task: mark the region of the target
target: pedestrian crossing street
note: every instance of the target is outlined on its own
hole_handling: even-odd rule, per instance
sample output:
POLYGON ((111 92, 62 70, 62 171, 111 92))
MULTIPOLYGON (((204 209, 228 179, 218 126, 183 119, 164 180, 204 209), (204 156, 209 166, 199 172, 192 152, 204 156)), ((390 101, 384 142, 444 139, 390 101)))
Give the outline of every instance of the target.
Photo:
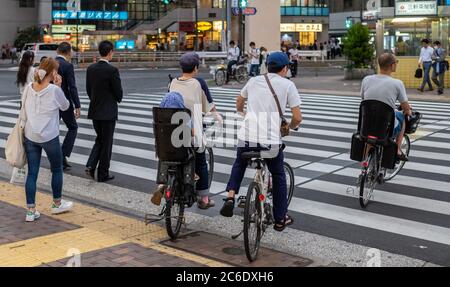
MULTIPOLYGON (((411 162, 406 163, 404 170, 393 181, 377 187, 372 204, 365 210, 360 209, 358 201, 348 189, 355 185, 360 167, 349 159, 350 139, 356 127, 360 100, 358 98, 327 95, 307 95, 302 95, 304 120, 301 129, 285 139, 287 147, 285 151, 286 160, 295 170, 296 190, 289 210, 296 219, 294 228, 381 249, 440 264, 450 265, 450 103, 412 102, 413 107, 424 115, 420 129, 412 138, 411 162)), ((126 95, 119 109, 120 113, 116 129, 111 166, 112 173, 118 175, 122 184, 132 186, 140 182, 138 189, 144 192, 152 192, 157 171, 152 123, 152 107, 158 105, 164 92, 151 94, 143 93, 133 93, 126 95)), ((214 147, 215 161, 215 172, 211 192, 219 197, 223 196, 235 156, 236 128, 235 120, 240 116, 229 114, 225 119, 226 147, 214 147)), ((72 163, 84 166, 94 142, 95 136, 91 121, 86 118, 88 103, 87 95, 81 94, 82 117, 79 121, 79 127, 75 150, 70 159, 72 163)), ((0 147, 3 156, 4 141, 17 119, 18 100, 0 102, 0 147)), ((235 97, 239 94, 238 90, 212 87, 211 91, 218 110, 223 114, 235 112, 235 97)), ((254 170, 248 169, 240 194, 245 194, 246 188, 254 174, 254 170)), ((215 138, 214 143, 221 143, 225 139, 215 138)), ((217 204, 216 211, 220 208, 221 200, 216 200, 217 204)), ((62 125, 62 136, 67 129, 62 125)))

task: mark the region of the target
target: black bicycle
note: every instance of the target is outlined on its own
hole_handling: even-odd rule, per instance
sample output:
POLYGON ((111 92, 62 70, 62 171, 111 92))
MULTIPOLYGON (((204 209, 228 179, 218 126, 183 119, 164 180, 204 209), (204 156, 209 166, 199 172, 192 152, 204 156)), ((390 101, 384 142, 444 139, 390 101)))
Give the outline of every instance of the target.
MULTIPOLYGON (((190 111, 186 109, 169 109, 153 107, 154 123, 154 131, 157 156, 165 168, 158 169, 158 182, 165 182, 164 196, 165 202, 161 211, 158 215, 148 214, 145 215, 145 222, 148 224, 165 219, 166 230, 171 239, 176 239, 179 235, 182 225, 185 224, 185 207, 192 207, 197 200, 198 195, 195 189, 195 159, 196 153, 193 147, 176 147, 172 141, 172 133, 181 126, 178 124, 172 124, 171 119, 174 114, 180 112, 187 113, 187 118, 190 118, 190 111)), ((211 148, 206 148, 208 168, 209 184, 211 184, 214 170, 214 156, 211 148)), ((190 127, 186 132, 190 146, 191 136, 190 127)))
MULTIPOLYGON (((352 141, 352 146, 351 157, 355 160, 361 161, 361 174, 359 175, 357 184, 359 189, 359 203, 362 208, 366 208, 372 198, 376 186, 392 179, 399 174, 406 162, 398 159, 398 147, 395 141, 392 137, 395 120, 395 114, 390 106, 378 101, 362 101, 360 109, 360 119, 358 125, 359 132, 354 135, 352 141)), ((412 117, 406 117, 406 127, 404 137, 400 149, 406 156, 410 156, 411 142, 408 134, 412 134, 416 132, 422 116, 417 111, 413 111, 412 117)))

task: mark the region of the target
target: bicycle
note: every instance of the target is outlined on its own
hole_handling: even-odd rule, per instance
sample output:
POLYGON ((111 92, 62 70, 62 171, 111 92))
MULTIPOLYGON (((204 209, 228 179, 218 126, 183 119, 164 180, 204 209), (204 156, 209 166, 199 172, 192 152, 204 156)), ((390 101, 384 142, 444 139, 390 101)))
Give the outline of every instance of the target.
MULTIPOLYGON (((165 220, 165 224, 167 233, 172 240, 178 238, 183 224, 185 224, 185 207, 191 208, 197 200, 198 195, 195 188, 195 182, 194 178, 195 170, 195 152, 194 148, 188 147, 176 148, 171 143, 170 139, 173 132, 180 125, 171 124, 170 120, 175 113, 180 112, 185 112, 190 115, 189 109, 165 109, 153 107, 154 123, 154 130, 156 147, 158 158, 166 165, 167 171, 158 171, 158 178, 161 174, 167 177, 166 186, 164 192, 165 203, 162 208, 161 212, 157 215, 149 214, 145 214, 145 223, 148 224, 163 220, 165 220)), ((207 160, 208 166, 209 186, 212 181, 214 166, 214 156, 211 148, 207 148, 208 157, 207 160)), ((190 140, 190 131, 189 133, 189 142, 190 140)))
MULTIPOLYGON (((406 162, 400 161, 397 157, 397 146, 392 139, 371 135, 372 131, 367 134, 367 130, 358 135, 364 144, 364 154, 362 162, 361 173, 358 178, 357 185, 359 189, 359 203, 362 208, 366 208, 373 197, 374 190, 377 184, 382 184, 395 178, 403 168, 406 162)), ((414 111, 412 117, 406 117, 406 127, 403 141, 400 147, 401 151, 407 156, 409 156, 411 147, 411 142, 408 134, 413 134, 417 130, 421 117, 420 113, 414 111)), ((387 133, 392 135, 392 132, 387 133)))
MULTIPOLYGON (((238 199, 238 207, 244 208, 244 215, 243 219, 244 225, 243 230, 238 234, 231 237, 236 240, 242 234, 244 234, 244 245, 247 259, 251 262, 256 261, 258 254, 261 240, 268 227, 275 223, 272 210, 272 201, 273 197, 272 190, 272 179, 265 161, 262 157, 260 152, 247 152, 242 154, 242 157, 248 160, 250 166, 255 167, 256 173, 253 182, 249 185, 246 197, 242 196, 238 199)), ((287 198, 289 206, 293 196, 295 185, 295 181, 293 169, 286 161, 283 166, 286 174, 287 186, 287 198)), ((285 146, 283 145, 280 151, 283 151, 285 146)))
MULTIPOLYGON (((247 60, 245 59, 241 59, 243 60, 238 61, 238 63, 232 66, 232 71, 230 75, 229 74, 230 80, 235 79, 238 83, 242 84, 246 82, 248 79, 249 75, 247 67, 247 60)), ((227 81, 227 74, 228 72, 227 65, 223 64, 220 64, 217 69, 214 75, 216 85, 219 86, 223 86, 227 81)))

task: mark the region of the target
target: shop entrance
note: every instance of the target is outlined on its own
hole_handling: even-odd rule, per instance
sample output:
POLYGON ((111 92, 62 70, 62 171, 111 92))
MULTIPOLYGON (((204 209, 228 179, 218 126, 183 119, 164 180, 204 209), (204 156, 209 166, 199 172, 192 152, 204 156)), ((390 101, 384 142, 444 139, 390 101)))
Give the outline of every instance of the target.
POLYGON ((299 32, 300 36, 300 37, 299 41, 301 46, 309 46, 310 44, 314 44, 314 43, 316 39, 316 32, 299 32))

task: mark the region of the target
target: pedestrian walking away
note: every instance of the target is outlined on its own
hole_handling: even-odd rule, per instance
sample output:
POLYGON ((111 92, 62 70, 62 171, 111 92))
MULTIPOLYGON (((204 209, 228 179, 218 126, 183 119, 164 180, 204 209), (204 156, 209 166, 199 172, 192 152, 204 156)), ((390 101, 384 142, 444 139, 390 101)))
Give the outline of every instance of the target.
POLYGON ((421 68, 422 65, 423 67, 423 80, 418 90, 421 92, 424 92, 425 85, 427 85, 428 83, 429 91, 434 91, 431 81, 430 77, 430 73, 432 65, 432 59, 434 54, 434 50, 433 48, 429 46, 430 42, 428 39, 424 39, 421 41, 422 45, 419 61, 418 67, 421 68))
POLYGON ((113 57, 113 44, 108 41, 102 41, 99 45, 100 60, 87 68, 86 83, 86 89, 90 101, 88 113, 88 119, 92 119, 96 135, 95 143, 90 154, 86 167, 86 174, 95 180, 95 172, 97 168, 97 178, 98 182, 106 182, 114 179, 114 176, 109 173, 115 127, 118 119, 118 103, 122 102, 123 94, 119 70, 110 64, 113 57))
POLYGON ((67 160, 70 156, 74 147, 78 129, 77 120, 80 116, 80 107, 81 107, 77 89, 74 68, 70 60, 72 53, 72 48, 70 44, 66 42, 63 42, 58 46, 56 59, 59 63, 59 74, 62 78, 62 83, 61 87, 65 95, 70 104, 69 110, 60 112, 60 116, 68 130, 62 145, 63 159, 63 169, 67 170, 71 168, 71 166, 67 160))
POLYGON ((440 41, 435 41, 434 44, 433 65, 432 81, 438 86, 438 95, 442 95, 444 93, 445 79, 445 74, 449 67, 448 68, 448 63, 446 60, 446 55, 447 51, 446 50, 442 48, 440 41))
POLYGON ((74 203, 62 200, 63 175, 62 156, 62 152, 59 139, 59 110, 64 111, 68 109, 70 105, 69 101, 65 97, 61 87, 62 80, 58 73, 58 62, 52 58, 47 58, 39 67, 35 75, 34 82, 26 86, 22 100, 22 104, 27 118, 25 126, 25 148, 28 165, 28 174, 25 187, 26 195, 26 201, 28 209, 26 216, 26 221, 31 222, 39 218, 40 214, 36 209, 35 199, 36 195, 37 181, 41 160, 42 149, 44 150, 50 163, 50 167, 52 175, 51 184, 53 195, 53 203, 51 209, 53 214, 57 214, 65 212, 71 209, 74 203))

